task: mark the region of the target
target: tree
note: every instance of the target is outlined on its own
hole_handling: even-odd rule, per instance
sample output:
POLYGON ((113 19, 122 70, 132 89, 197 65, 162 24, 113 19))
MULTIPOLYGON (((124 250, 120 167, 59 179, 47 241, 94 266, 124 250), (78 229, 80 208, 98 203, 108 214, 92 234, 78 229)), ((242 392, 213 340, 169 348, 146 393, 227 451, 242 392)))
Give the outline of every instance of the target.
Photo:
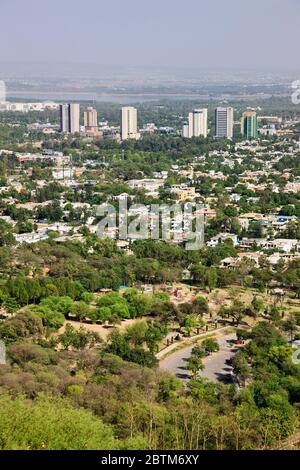
POLYGON ((149 313, 152 304, 152 300, 150 296, 143 294, 139 293, 138 289, 127 289, 123 297, 128 302, 130 315, 131 318, 141 317, 149 313))
POLYGON ((164 292, 155 292, 153 296, 154 301, 165 302, 169 302, 170 300, 170 295, 168 293, 164 292))
POLYGON ((11 449, 26 450, 103 450, 114 449, 119 446, 113 436, 113 432, 111 427, 102 423, 100 419, 96 417, 89 411, 82 409, 75 409, 71 407, 68 401, 57 397, 53 398, 40 397, 31 402, 20 396, 15 399, 3 394, 0 397, 0 449, 5 450, 11 449))
POLYGON ((250 376, 250 368, 247 359, 243 353, 244 352, 238 352, 234 357, 232 362, 233 364, 234 373, 235 373, 239 381, 240 381, 244 386, 246 381, 250 376))
POLYGON ((224 210, 224 214, 229 217, 237 217, 238 213, 236 207, 231 205, 229 206, 227 206, 224 210))
POLYGON ((268 348, 274 345, 279 344, 284 344, 285 341, 282 335, 274 325, 264 321, 259 323, 252 329, 251 336, 253 340, 259 348, 268 348))
POLYGON ((300 312, 296 312, 294 315, 294 318, 297 326, 300 326, 300 312))
POLYGON ((7 351, 9 359, 13 364, 17 364, 22 367, 31 362, 41 365, 50 366, 51 363, 56 361, 56 354, 53 350, 44 348, 37 344, 32 343, 23 341, 24 342, 17 342, 9 346, 7 351))
POLYGON ((216 268, 208 268, 205 277, 205 282, 210 292, 215 288, 217 287, 218 281, 218 274, 216 268))
POLYGON ((193 315, 190 315, 186 317, 184 323, 184 327, 187 335, 190 336, 192 330, 197 327, 198 323, 198 321, 197 317, 193 315))
POLYGON ((252 311, 254 312, 255 316, 259 315, 266 307, 265 303, 262 299, 255 296, 252 301, 251 304, 252 311))
POLYGON ((183 385, 182 381, 173 376, 173 375, 165 373, 161 378, 159 382, 159 398, 164 401, 177 397, 178 393, 183 391, 183 385))
POLYGON ((115 327, 117 325, 121 324, 121 321, 118 315, 116 314, 111 314, 108 319, 109 323, 113 325, 115 327))
POLYGON ((285 364, 291 359, 292 354, 292 350, 291 348, 287 346, 282 345, 280 346, 272 346, 269 351, 268 354, 269 359, 274 362, 278 365, 282 367, 285 364))
POLYGON ((0 339, 4 341, 7 344, 9 344, 19 340, 22 338, 27 338, 31 337, 34 339, 39 339, 43 335, 44 331, 42 320, 34 315, 35 314, 21 312, 17 314, 12 318, 7 319, 6 321, 0 323, 0 339))
POLYGON ((192 355, 187 361, 187 369, 191 371, 193 376, 196 376, 199 371, 204 369, 204 366, 201 359, 198 357, 194 355, 192 355))
POLYGON ((113 305, 110 306, 111 312, 119 317, 119 318, 124 319, 129 319, 130 317, 129 307, 123 302, 121 303, 117 303, 113 305))
POLYGON ((101 308, 104 307, 108 307, 110 310, 112 315, 117 315, 119 318, 124 319, 129 319, 130 317, 130 312, 129 305, 126 299, 115 292, 111 292, 111 293, 105 295, 101 297, 100 298, 97 302, 97 306, 101 308))
POLYGON ((89 304, 93 301, 95 297, 93 293, 89 292, 83 292, 81 295, 81 299, 79 299, 85 302, 85 303, 89 304))
POLYGON ((0 306, 1 306, 6 309, 9 313, 14 313, 20 309, 20 307, 14 298, 13 298, 8 294, 4 292, 0 289, 0 306))
POLYGON ((206 299, 204 297, 200 296, 199 295, 192 303, 192 312, 197 315, 201 315, 201 317, 204 313, 208 313, 209 309, 208 303, 206 299))
POLYGON ((158 347, 159 342, 167 335, 168 331, 168 329, 164 326, 159 324, 159 323, 154 322, 150 324, 148 324, 148 328, 145 334, 145 341, 150 352, 153 354, 158 347))
POLYGON ((80 302, 75 302, 70 309, 70 313, 76 317, 76 319, 80 320, 81 321, 89 317, 89 315, 91 312, 91 308, 83 301, 78 301, 80 302))
POLYGON ((107 320, 108 321, 112 314, 111 309, 108 307, 102 307, 92 310, 91 319, 96 321, 100 321, 104 324, 107 320))
POLYGON ((42 319, 43 325, 46 327, 52 328, 57 330, 58 329, 63 326, 64 322, 65 322, 65 318, 63 314, 55 310, 53 310, 49 307, 45 305, 33 305, 26 308, 26 312, 29 313, 33 314, 38 317, 42 319))
POLYGON ((211 338, 207 338, 202 342, 202 346, 206 352, 210 354, 214 352, 218 352, 220 349, 219 345, 217 341, 211 338))
POLYGON ((66 351, 71 347, 76 350, 79 350, 87 348, 93 348, 97 345, 99 345, 102 341, 99 335, 95 332, 89 331, 82 327, 81 327, 77 331, 71 324, 67 323, 64 333, 58 336, 58 340, 66 351))
POLYGON ((296 333, 297 329, 297 324, 294 318, 291 318, 282 323, 282 325, 283 329, 290 334, 290 340, 293 341, 295 333, 296 333))
POLYGON ((5 222, 2 220, 0 220, 0 247, 2 247, 11 246, 16 244, 16 242, 15 238, 11 232, 12 231, 10 226, 5 222))
POLYGON ((148 337, 149 329, 146 322, 138 322, 138 323, 127 328, 124 333, 115 330, 110 334, 106 351, 116 355, 127 361, 131 361, 146 367, 153 367, 157 364, 157 360, 155 357, 151 346, 156 344, 156 338, 153 344, 153 337, 148 337), (144 346, 145 343, 150 345, 149 351, 146 350, 144 346))
POLYGON ((202 345, 200 345, 195 346, 192 350, 192 355, 193 355, 200 359, 204 358, 206 354, 205 355, 205 350, 202 345))
POLYGON ((184 320, 185 315, 181 315, 179 308, 171 302, 155 302, 152 306, 150 313, 150 315, 158 318, 161 324, 166 326, 173 323, 177 321, 182 325, 184 320))
POLYGON ((132 325, 128 326, 125 330, 125 336, 130 345, 134 346, 134 347, 143 345, 145 341, 146 333, 148 330, 148 326, 146 322, 144 321, 137 321, 132 325))
POLYGON ((271 322, 275 323, 273 324, 278 324, 281 320, 281 314, 280 310, 276 307, 272 306, 274 307, 270 307, 267 313, 268 316, 271 322))
POLYGON ((109 307, 117 303, 120 304, 125 301, 124 300, 123 297, 118 294, 119 293, 114 292, 110 292, 110 293, 104 295, 99 298, 97 302, 97 306, 99 307, 103 307, 103 306, 107 307, 108 306, 109 307))
POLYGON ((50 296, 45 299, 42 300, 40 304, 41 306, 45 306, 51 308, 51 309, 60 313, 65 316, 67 316, 70 311, 72 307, 73 303, 72 299, 68 296, 61 296, 63 297, 55 296, 50 296))
POLYGON ((235 300, 230 307, 230 315, 233 319, 233 322, 238 326, 244 317, 246 313, 245 311, 245 307, 243 303, 237 300, 235 300))

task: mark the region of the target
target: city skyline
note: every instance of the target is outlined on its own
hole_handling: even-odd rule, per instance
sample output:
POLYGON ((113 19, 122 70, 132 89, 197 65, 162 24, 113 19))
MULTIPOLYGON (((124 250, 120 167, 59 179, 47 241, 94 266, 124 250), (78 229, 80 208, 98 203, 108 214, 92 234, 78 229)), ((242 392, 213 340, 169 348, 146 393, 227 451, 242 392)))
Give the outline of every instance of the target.
POLYGON ((40 112, 58 107, 60 114, 60 124, 58 128, 59 132, 72 134, 79 133, 93 139, 103 139, 104 135, 112 137, 118 142, 130 139, 139 140, 144 132, 167 133, 187 138, 201 137, 205 139, 210 136, 219 139, 227 139, 231 140, 234 136, 234 130, 239 122, 240 128, 240 135, 246 137, 247 140, 257 139, 259 134, 269 136, 276 135, 277 131, 274 123, 280 122, 273 116, 259 116, 256 111, 243 111, 239 121, 234 120, 235 109, 231 107, 223 107, 219 106, 214 109, 214 123, 209 117, 208 108, 196 108, 188 112, 187 121, 184 120, 180 130, 180 122, 184 118, 178 116, 178 122, 175 128, 168 126, 158 128, 155 123, 144 122, 141 128, 141 117, 138 113, 138 109, 132 106, 126 106, 120 107, 118 124, 111 127, 107 121, 98 121, 98 112, 96 107, 86 105, 82 110, 80 103, 65 103, 61 104, 49 103, 13 103, 7 102, 0 105, 0 111, 16 111, 26 113, 34 109, 40 112), (267 121, 268 125, 259 126, 259 120, 267 121))

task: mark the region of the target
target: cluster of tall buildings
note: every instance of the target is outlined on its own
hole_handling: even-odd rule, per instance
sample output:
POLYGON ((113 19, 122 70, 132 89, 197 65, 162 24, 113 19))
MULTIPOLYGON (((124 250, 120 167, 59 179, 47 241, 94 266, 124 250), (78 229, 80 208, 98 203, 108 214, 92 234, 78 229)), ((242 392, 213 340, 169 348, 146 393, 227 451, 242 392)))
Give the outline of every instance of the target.
MULTIPOLYGON (((206 107, 201 109, 196 109, 192 112, 189 113, 188 124, 183 126, 183 136, 187 138, 198 137, 202 137, 206 138, 208 134, 208 111, 206 107)), ((233 116, 233 108, 218 107, 215 111, 215 116, 216 132, 215 136, 218 138, 226 138, 231 139, 233 136, 233 127, 234 123, 233 116)))
MULTIPOLYGON (((188 119, 188 123, 183 126, 183 137, 189 138, 196 137, 201 137, 206 138, 208 135, 208 108, 198 108, 189 113, 188 119)), ((121 108, 120 117, 120 137, 122 141, 130 139, 140 139, 140 134, 138 130, 137 109, 131 106, 126 106, 121 108)), ((215 111, 215 138, 233 139, 234 117, 234 111, 232 107, 217 107, 215 111)), ((64 104, 60 105, 60 120, 61 124, 60 128, 61 132, 74 134, 80 132, 80 104, 72 103, 74 104, 64 104)), ((99 137, 102 135, 99 129, 97 111, 94 107, 89 106, 85 108, 83 117, 84 123, 83 131, 86 136, 91 137, 99 137)), ((256 112, 252 111, 247 111, 243 113, 241 123, 241 134, 248 139, 254 139, 258 137, 258 120, 256 112)))
MULTIPOLYGON (((196 137, 202 137, 206 138, 208 134, 208 111, 206 107, 202 109, 196 109, 192 112, 189 113, 188 120, 188 124, 183 125, 183 137, 189 138, 196 137)), ((215 138, 223 138, 232 139, 233 137, 234 121, 234 109, 231 107, 217 107, 215 111, 215 138)), ((258 137, 258 121, 256 112, 252 111, 243 112, 241 123, 241 134, 248 139, 254 139, 258 137)))
MULTIPOLYGON (((60 105, 60 131, 63 133, 68 133, 72 134, 80 132, 80 105, 76 103, 71 104, 64 104, 60 105)), ((124 107, 121 109, 120 122, 120 132, 122 140, 133 139, 137 139, 141 136, 138 131, 137 114, 137 109, 133 107, 124 107)), ((90 106, 85 108, 83 117, 84 123, 84 127, 83 131, 86 136, 95 137, 99 137, 101 133, 98 126, 98 119, 97 110, 90 106)))
MULTIPOLYGON (((81 129, 80 124, 80 105, 76 103, 70 104, 64 104, 60 105, 60 131, 63 133, 71 133, 69 134, 79 133, 81 129)), ((92 107, 86 107, 84 111, 84 132, 87 136, 94 137, 99 137, 101 134, 98 128, 98 123, 97 110, 92 107)))

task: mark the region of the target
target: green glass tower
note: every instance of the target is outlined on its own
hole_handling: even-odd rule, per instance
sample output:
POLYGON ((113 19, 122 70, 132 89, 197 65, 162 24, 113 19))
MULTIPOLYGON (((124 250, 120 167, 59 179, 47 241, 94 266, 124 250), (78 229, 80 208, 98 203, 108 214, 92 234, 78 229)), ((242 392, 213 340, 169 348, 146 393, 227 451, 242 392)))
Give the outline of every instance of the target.
POLYGON ((251 112, 244 112, 242 116, 241 127, 241 132, 248 140, 252 139, 256 139, 258 136, 258 123, 257 116, 256 112, 249 111, 251 112))

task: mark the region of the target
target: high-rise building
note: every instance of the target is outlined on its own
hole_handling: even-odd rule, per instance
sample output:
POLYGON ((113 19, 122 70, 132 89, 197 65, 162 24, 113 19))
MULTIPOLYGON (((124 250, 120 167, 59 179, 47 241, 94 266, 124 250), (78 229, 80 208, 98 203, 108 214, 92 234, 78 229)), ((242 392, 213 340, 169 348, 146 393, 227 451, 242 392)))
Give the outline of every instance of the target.
POLYGON ((234 112, 232 107, 217 107, 215 111, 215 118, 216 132, 215 136, 218 138, 223 138, 232 139, 233 135, 233 122, 234 112))
POLYGON ((86 107, 85 111, 84 112, 84 124, 85 132, 87 135, 94 136, 99 136, 98 121, 97 115, 97 111, 95 108, 91 107, 86 107))
POLYGON ((241 134, 245 136, 247 140, 248 139, 256 139, 258 136, 258 123, 257 116, 256 112, 252 111, 248 111, 243 113, 241 123, 241 134))
POLYGON ((80 105, 78 104, 70 104, 69 112, 70 128, 70 133, 75 133, 80 132, 80 105))
POLYGON ((208 133, 208 123, 207 125, 208 117, 208 112, 206 108, 202 109, 195 109, 193 112, 189 113, 189 123, 188 136, 189 138, 202 136, 206 138, 208 133))
POLYGON ((138 132, 137 125, 137 109, 133 107, 123 107, 121 110, 121 138, 122 140, 133 139, 137 139, 141 136, 138 132))
POLYGON ((188 124, 184 124, 183 127, 182 131, 182 135, 184 138, 188 138, 189 136, 189 126, 188 124))
POLYGON ((80 105, 75 103, 70 104, 64 104, 60 105, 60 128, 61 132, 68 133, 76 133, 80 131, 80 105))
POLYGON ((64 133, 68 133, 69 131, 69 105, 67 104, 64 104, 60 105, 60 131, 64 133))
POLYGON ((6 85, 4 81, 0 80, 0 103, 3 104, 6 102, 6 85))

